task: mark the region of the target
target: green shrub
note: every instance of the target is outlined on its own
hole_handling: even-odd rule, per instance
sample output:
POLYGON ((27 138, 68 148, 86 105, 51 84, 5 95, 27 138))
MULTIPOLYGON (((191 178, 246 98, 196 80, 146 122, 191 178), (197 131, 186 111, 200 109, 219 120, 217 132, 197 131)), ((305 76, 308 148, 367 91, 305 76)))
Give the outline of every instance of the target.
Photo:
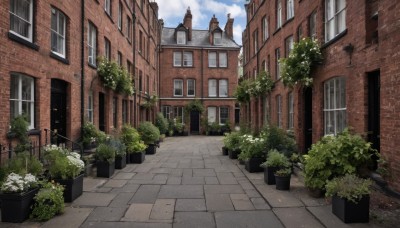
POLYGON ((290 167, 291 163, 290 163, 288 158, 282 153, 275 149, 273 149, 269 151, 267 155, 267 161, 262 164, 261 166, 264 167, 290 167))
POLYGON ((84 125, 82 131, 83 129, 82 141, 84 146, 88 146, 92 144, 93 143, 101 143, 106 141, 107 135, 103 132, 97 129, 95 125, 94 124, 90 122, 86 122, 84 125))
POLYGON ((31 214, 31 218, 33 218, 39 221, 46 221, 52 218, 56 215, 62 213, 64 210, 63 186, 55 183, 47 182, 43 183, 42 187, 34 198, 34 202, 33 209, 31 214))
POLYGON ((265 158, 265 151, 264 153, 265 147, 265 143, 263 138, 255 137, 251 135, 243 135, 241 138, 240 145, 239 147, 241 151, 240 155, 239 155, 242 160, 246 160, 252 158, 258 157, 265 158))
POLYGON ((346 175, 338 178, 334 178, 333 180, 327 182, 326 187, 326 196, 331 196, 336 195, 342 198, 344 198, 355 203, 359 202, 363 196, 370 194, 371 189, 372 181, 368 179, 364 179, 360 178, 353 174, 346 174, 346 175))
POLYGON ((28 152, 30 148, 29 138, 28 136, 29 124, 25 115, 18 115, 11 120, 10 127, 9 137, 18 139, 18 143, 16 147, 15 145, 14 152, 17 153, 28 152))
POLYGON ((239 149, 240 145, 241 135, 239 132, 232 132, 225 134, 225 135, 224 139, 223 139, 225 147, 232 151, 235 150, 239 149))
POLYGON ((6 172, 9 173, 14 172, 12 173, 22 174, 20 175, 30 173, 36 176, 40 176, 43 172, 43 166, 41 162, 34 156, 29 156, 31 155, 27 152, 21 152, 23 153, 19 153, 14 157, 9 160, 7 165, 6 168, 6 172))
POLYGON ((84 168, 84 163, 81 159, 79 154, 75 152, 72 152, 66 149, 64 149, 55 145, 49 145, 44 148, 44 159, 47 165, 46 165, 50 175, 54 179, 62 179, 64 180, 69 179, 73 179, 80 175, 84 168))
POLYGON ((101 143, 96 149, 96 158, 97 160, 111 163, 115 161, 115 159, 116 149, 104 143, 101 143))
POLYGON ((336 177, 359 172, 364 168, 366 168, 372 161, 372 155, 377 153, 375 150, 371 148, 371 143, 367 143, 361 136, 350 133, 348 129, 345 129, 344 131, 336 136, 325 136, 315 144, 313 144, 311 149, 308 153, 308 155, 304 155, 304 167, 305 183, 307 187, 315 189, 323 189, 328 181, 336 177))
POLYGON ((162 113, 157 113, 156 120, 156 126, 159 130, 161 135, 162 134, 165 134, 168 130, 168 120, 165 118, 164 117, 162 113))
POLYGON ((285 177, 290 176, 292 172, 293 171, 289 168, 283 168, 278 170, 274 173, 276 176, 285 177))
POLYGON ((265 139, 266 151, 271 151, 269 150, 275 149, 283 153, 288 157, 290 157, 292 153, 296 151, 297 150, 296 146, 296 142, 293 138, 288 135, 286 131, 282 129, 272 125, 269 125, 263 129, 260 135, 260 137, 261 137, 265 139))
POLYGON ((148 145, 153 143, 159 140, 160 134, 160 132, 157 127, 156 127, 150 122, 141 122, 138 128, 139 135, 140 133, 141 138, 144 142, 144 143, 148 145))
POLYGON ((108 145, 115 149, 115 153, 116 157, 122 157, 126 155, 126 147, 124 143, 118 139, 114 138, 112 138, 106 141, 107 146, 108 145))
POLYGON ((146 145, 142 142, 139 134, 137 130, 129 125, 124 125, 122 128, 120 136, 122 142, 125 144, 126 148, 128 154, 133 153, 141 152, 145 150, 146 149, 146 145))

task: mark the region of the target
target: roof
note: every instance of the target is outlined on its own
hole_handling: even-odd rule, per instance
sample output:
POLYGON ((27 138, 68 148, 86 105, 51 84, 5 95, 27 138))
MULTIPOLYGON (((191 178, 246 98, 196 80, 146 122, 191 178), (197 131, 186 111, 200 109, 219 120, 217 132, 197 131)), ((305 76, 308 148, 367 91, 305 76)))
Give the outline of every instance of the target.
POLYGON ((218 48, 240 48, 240 44, 239 46, 234 40, 229 38, 225 33, 222 33, 222 38, 221 45, 211 45, 209 41, 209 31, 207 30, 192 30, 192 40, 187 42, 185 45, 179 44, 178 45, 174 37, 175 28, 168 28, 164 27, 162 31, 161 41, 161 45, 164 46, 168 46, 191 47, 195 47, 218 48))

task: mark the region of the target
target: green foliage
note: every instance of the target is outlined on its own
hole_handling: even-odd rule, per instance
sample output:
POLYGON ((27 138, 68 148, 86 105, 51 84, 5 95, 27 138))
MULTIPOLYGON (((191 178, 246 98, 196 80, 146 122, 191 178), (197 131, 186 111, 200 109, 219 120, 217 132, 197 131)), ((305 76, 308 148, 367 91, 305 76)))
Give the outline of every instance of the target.
POLYGON ((95 125, 94 124, 90 122, 86 122, 84 125, 82 131, 83 129, 82 141, 84 146, 88 146, 92 144, 93 143, 100 143, 105 142, 106 138, 107 137, 105 133, 97 129, 95 125))
POLYGON ((308 153, 308 155, 304 155, 304 161, 305 165, 304 167, 305 183, 307 187, 318 189, 323 189, 328 181, 336 177, 358 172, 363 168, 367 167, 370 162, 372 162, 372 155, 377 153, 375 150, 371 148, 371 143, 367 143, 361 136, 355 134, 351 134, 347 128, 344 131, 336 136, 325 136, 315 144, 313 144, 311 149, 308 153))
POLYGON ((110 138, 110 139, 106 141, 106 144, 110 146, 115 149, 115 156, 118 157, 122 157, 126 155, 126 147, 124 143, 118 139, 116 138, 110 138))
POLYGON ((271 151, 269 150, 275 149, 283 153, 288 157, 290 157, 292 153, 296 151, 296 142, 293 138, 288 135, 286 131, 282 129, 272 125, 271 125, 264 127, 264 128, 259 136, 265 139, 266 151, 271 151))
POLYGON ((113 90, 120 93, 127 95, 132 95, 134 91, 133 86, 133 82, 128 73, 126 69, 120 66, 114 61, 109 61, 103 57, 99 57, 98 60, 99 63, 97 68, 97 72, 104 86, 113 90))
POLYGON ((139 124, 138 131, 142 139, 145 143, 147 145, 152 144, 158 140, 159 140, 160 132, 157 127, 156 127, 150 122, 143 122, 139 124))
POLYGON ((250 84, 249 92, 252 97, 260 97, 258 96, 264 95, 272 90, 274 86, 274 81, 273 81, 269 72, 263 71, 261 71, 256 78, 256 79, 251 81, 250 84))
POLYGON ((203 116, 201 119, 201 125, 202 129, 207 136, 208 134, 210 129, 209 128, 208 118, 207 116, 203 116))
POLYGON ((214 122, 210 124, 209 127, 209 131, 216 132, 221 132, 221 126, 216 122, 214 122))
POLYGON ((223 140, 224 144, 224 146, 230 150, 235 150, 239 149, 241 140, 241 133, 237 132, 233 132, 225 134, 225 136, 223 140))
POLYGON ((170 135, 171 136, 172 136, 175 128, 175 121, 172 119, 168 119, 168 131, 170 135))
POLYGON ((234 93, 234 97, 236 98, 238 102, 242 103, 246 103, 250 101, 250 92, 249 92, 251 88, 251 82, 248 80, 244 80, 239 83, 239 84, 236 88, 236 89, 234 93))
POLYGON ((288 158, 282 153, 275 149, 273 149, 269 151, 267 155, 267 161, 262 164, 261 166, 264 167, 286 167, 284 168, 290 167, 291 163, 290 163, 288 158))
POLYGON ((96 149, 96 154, 95 152, 96 158, 97 160, 111 163, 115 161, 115 159, 116 149, 111 146, 104 143, 101 143, 96 149))
POLYGON ((25 115, 19 115, 11 119, 9 136, 11 137, 15 137, 18 141, 18 145, 14 148, 14 152, 16 153, 20 153, 24 152, 29 151, 30 145, 29 141, 28 132, 29 124, 25 115))
POLYGON ((294 44, 294 47, 290 53, 288 58, 284 58, 280 59, 280 63, 282 68, 281 74, 282 80, 285 86, 293 86, 299 83, 305 86, 311 86, 313 81, 313 80, 310 76, 311 67, 318 63, 322 61, 322 56, 319 44, 318 44, 317 40, 313 40, 309 38, 304 38, 298 42, 294 44))
POLYGON ((54 179, 62 179, 64 180, 69 179, 73 179, 80 175, 83 170, 84 166, 84 162, 80 159, 80 155, 75 152, 72 152, 66 149, 61 148, 54 145, 51 145, 44 148, 44 160, 47 165, 46 166, 49 172, 50 176, 54 179))
POLYGON ((63 193, 64 187, 56 183, 45 182, 42 183, 42 187, 34 198, 35 203, 34 203, 32 212, 30 217, 40 221, 46 221, 52 218, 56 215, 61 214, 64 210, 64 202, 63 193))
POLYGON ((251 135, 243 135, 241 138, 239 147, 241 151, 240 155, 239 155, 242 160, 246 160, 251 158, 260 157, 265 157, 265 151, 264 153, 265 147, 265 143, 264 139, 258 137, 254 137, 251 135))
POLYGON ((277 170, 274 174, 277 176, 284 177, 290 176, 292 172, 293 171, 289 168, 285 168, 277 170))
POLYGON ((342 198, 344 198, 355 203, 359 202, 363 196, 370 194, 371 189, 372 181, 368 179, 364 179, 360 178, 353 174, 346 174, 346 175, 338 178, 334 178, 333 180, 327 182, 326 187, 326 196, 331 196, 336 195, 342 198))
POLYGON ((29 173, 34 174, 32 175, 38 176, 42 174, 43 172, 43 166, 41 162, 34 156, 30 156, 28 152, 24 152, 22 153, 16 154, 16 156, 10 159, 6 167, 6 172, 9 173, 13 172, 14 173, 23 175, 29 173))
POLYGON ((120 93, 129 96, 133 95, 134 91, 133 81, 130 76, 126 69, 123 67, 119 67, 119 71, 118 72, 119 74, 116 88, 115 90, 120 93))
POLYGON ((149 97, 150 98, 146 100, 140 105, 143 107, 147 109, 151 109, 153 106, 154 108, 158 100, 158 96, 155 93, 149 97))
POLYGON ((156 118, 156 122, 155 124, 158 129, 159 129, 160 133, 161 134, 165 134, 168 130, 168 120, 165 118, 164 118, 163 114, 159 112, 158 114, 157 112, 156 118))
POLYGON ((136 153, 144 151, 146 149, 146 145, 142 142, 139 134, 137 130, 129 125, 124 125, 121 130, 120 138, 123 143, 125 144, 127 151, 128 154, 132 153, 136 153))
POLYGON ((189 113, 193 111, 198 111, 199 113, 203 113, 204 111, 204 107, 200 100, 198 99, 196 99, 189 102, 189 103, 185 105, 184 110, 185 114, 187 115, 191 114, 189 113))

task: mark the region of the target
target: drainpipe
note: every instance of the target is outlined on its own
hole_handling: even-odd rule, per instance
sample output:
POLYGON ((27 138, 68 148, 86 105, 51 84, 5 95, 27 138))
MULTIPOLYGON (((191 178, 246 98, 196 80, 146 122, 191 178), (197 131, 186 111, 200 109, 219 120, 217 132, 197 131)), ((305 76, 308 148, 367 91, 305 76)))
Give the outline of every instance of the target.
POLYGON ((83 128, 85 121, 84 122, 85 103, 84 105, 85 97, 85 74, 84 47, 85 47, 84 42, 85 44, 84 36, 85 28, 84 30, 85 20, 85 0, 81 0, 81 138, 83 135, 83 128))
POLYGON ((135 81, 136 75, 136 56, 135 52, 136 42, 136 20, 135 9, 136 3, 133 4, 132 16, 133 32, 133 46, 132 50, 133 56, 133 63, 134 81, 134 86, 135 90, 134 95, 134 121, 133 126, 136 127, 137 127, 137 106, 136 102, 137 98, 136 79, 135 81))

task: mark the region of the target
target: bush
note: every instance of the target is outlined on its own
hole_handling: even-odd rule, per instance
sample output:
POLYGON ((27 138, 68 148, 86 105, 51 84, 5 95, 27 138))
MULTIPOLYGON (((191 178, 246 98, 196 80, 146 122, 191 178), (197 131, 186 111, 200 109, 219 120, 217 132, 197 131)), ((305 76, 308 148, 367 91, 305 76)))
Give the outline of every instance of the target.
POLYGON ((304 167, 305 183, 307 187, 315 189, 324 189, 327 182, 336 177, 346 175, 344 174, 359 173, 364 168, 368 167, 368 165, 372 160, 372 155, 377 153, 375 150, 371 148, 371 143, 367 143, 361 136, 351 134, 347 128, 344 131, 336 136, 325 136, 315 144, 313 144, 311 149, 308 153, 308 155, 304 155, 305 166, 304 167))
POLYGON ((44 158, 47 164, 47 167, 49 171, 50 176, 54 179, 62 179, 64 180, 69 179, 73 179, 80 175, 84 168, 84 162, 80 159, 80 155, 75 152, 70 152, 69 150, 61 148, 55 145, 50 145, 44 148, 44 158))
POLYGON ((243 135, 240 144, 239 149, 240 147, 241 152, 239 156, 241 160, 244 160, 257 157, 265 157, 264 151, 265 149, 265 144, 264 139, 258 137, 254 137, 251 135, 243 135))
POLYGON ((143 122, 139 124, 138 131, 141 136, 142 141, 143 140, 145 144, 150 145, 148 144, 152 144, 157 141, 158 141, 160 136, 160 132, 157 127, 156 127, 150 122, 143 122))
POLYGON ((115 159, 116 149, 111 146, 108 145, 104 143, 101 143, 96 149, 96 158, 97 160, 111 163, 115 161, 115 159))
POLYGON ((137 152, 141 152, 145 150, 146 149, 146 145, 142 142, 139 134, 137 130, 129 125, 124 125, 122 128, 120 137, 122 142, 125 144, 126 148, 128 154, 137 152))
POLYGON ((294 139, 288 135, 288 133, 284 130, 275 126, 271 125, 264 128, 259 136, 265 139, 266 151, 271 151, 269 150, 275 149, 283 153, 288 157, 290 157, 292 153, 296 151, 296 143, 294 139))
POLYGON ((28 152, 30 148, 28 133, 29 124, 25 115, 19 115, 11 119, 9 136, 12 138, 16 138, 18 141, 18 145, 14 148, 14 152, 17 153, 28 152))
POLYGON ((88 146, 92 144, 93 143, 101 143, 105 141, 107 136, 106 135, 105 133, 97 129, 95 125, 94 124, 90 122, 86 122, 84 125, 82 131, 83 129, 82 141, 84 146, 88 146))
POLYGON ((122 157, 126 155, 126 147, 124 143, 118 139, 112 138, 106 141, 107 146, 108 145, 115 149, 115 153, 116 157, 122 157))
POLYGON ((372 181, 368 179, 364 179, 360 178, 353 174, 346 174, 345 176, 333 179, 326 184, 326 196, 331 196, 336 195, 340 197, 356 203, 364 196, 370 194, 370 188, 372 184, 372 181))
POLYGON ((63 192, 64 188, 60 185, 56 183, 47 182, 43 183, 42 187, 34 198, 35 203, 34 203, 32 212, 30 217, 40 221, 46 221, 52 218, 56 215, 62 213, 64 210, 64 203, 63 192))
POLYGON ((239 149, 240 145, 241 138, 241 134, 238 132, 233 132, 225 134, 225 136, 223 140, 224 142, 224 146, 230 150, 235 150, 239 149))
POLYGON ((24 153, 19 153, 14 157, 8 161, 8 163, 6 167, 6 173, 10 173, 12 172, 14 173, 23 175, 24 174, 30 173, 36 176, 40 176, 43 172, 43 166, 41 162, 34 156, 30 156, 28 152, 22 152, 24 153))
POLYGON ((161 135, 162 134, 165 134, 168 130, 168 120, 165 118, 164 118, 162 113, 157 113, 156 120, 156 126, 159 130, 161 135))
POLYGON ((273 149, 269 151, 267 155, 267 161, 262 164, 261 166, 264 167, 281 167, 285 168, 290 167, 291 164, 286 156, 275 149, 273 149))

